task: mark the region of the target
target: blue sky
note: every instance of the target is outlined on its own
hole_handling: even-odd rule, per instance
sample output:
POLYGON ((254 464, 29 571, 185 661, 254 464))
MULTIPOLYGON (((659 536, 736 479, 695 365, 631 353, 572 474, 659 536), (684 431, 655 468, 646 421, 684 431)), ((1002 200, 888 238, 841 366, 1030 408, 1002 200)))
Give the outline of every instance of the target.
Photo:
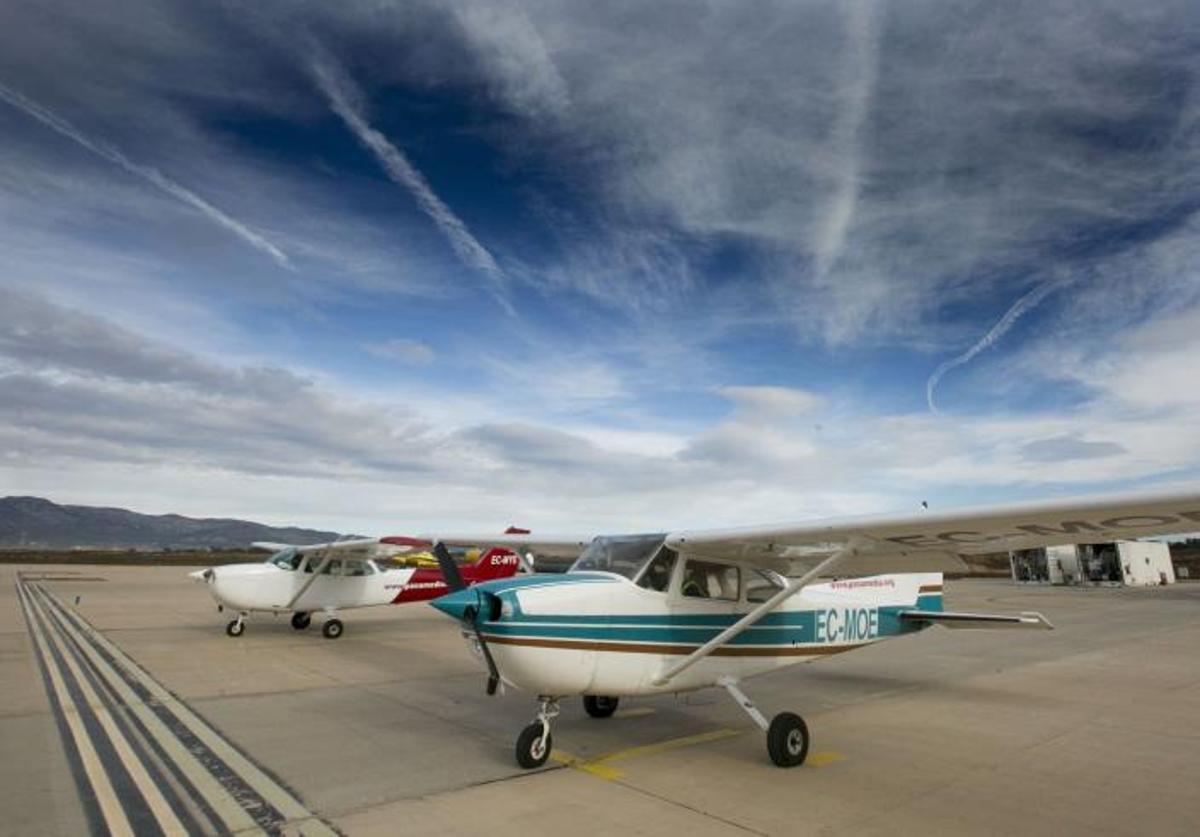
POLYGON ((621 3, 475 2, 193 4, 143 0, 127 3, 8 3, 0 20, 0 493, 200 515, 230 515, 367 532, 525 525, 543 531, 612 531, 759 522, 1165 485, 1194 480, 1200 470, 1200 214, 1200 10, 1190 2, 621 3))

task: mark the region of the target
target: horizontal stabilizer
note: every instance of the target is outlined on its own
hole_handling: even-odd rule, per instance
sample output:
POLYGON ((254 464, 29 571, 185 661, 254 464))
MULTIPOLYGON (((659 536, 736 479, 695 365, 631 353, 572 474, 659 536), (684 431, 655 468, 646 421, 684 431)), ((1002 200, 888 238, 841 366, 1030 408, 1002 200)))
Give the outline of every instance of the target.
POLYGON ((1050 630, 1054 627, 1043 614, 1035 612, 1024 612, 1018 615, 941 612, 912 610, 899 613, 899 619, 903 622, 921 622, 929 624, 940 624, 949 628, 988 629, 986 628, 1024 628, 1050 630))

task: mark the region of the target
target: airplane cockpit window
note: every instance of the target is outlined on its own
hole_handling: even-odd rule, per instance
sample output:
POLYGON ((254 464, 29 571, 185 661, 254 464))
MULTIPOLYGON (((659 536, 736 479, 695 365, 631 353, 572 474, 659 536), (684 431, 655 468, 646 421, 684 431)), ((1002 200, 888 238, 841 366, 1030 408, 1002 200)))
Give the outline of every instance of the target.
POLYGON ((739 569, 735 566, 701 561, 689 560, 685 566, 681 588, 683 597, 736 601, 739 594, 739 569))
POLYGON ((322 569, 321 573, 325 575, 334 575, 338 576, 342 575, 342 561, 338 559, 332 559, 327 562, 326 566, 322 569))
POLYGON ((294 548, 289 547, 279 551, 269 558, 268 562, 284 570, 295 570, 299 565, 301 558, 300 553, 294 548))
POLYGON ((786 586, 786 579, 771 570, 748 570, 746 601, 750 603, 763 603, 786 586))
POLYGON ((592 541, 572 566, 569 572, 588 571, 601 571, 615 573, 633 579, 644 564, 656 554, 665 539, 665 534, 610 537, 598 537, 592 541))
POLYGON ((374 570, 367 561, 361 561, 349 560, 344 563, 343 576, 349 576, 358 577, 370 575, 374 570))
POLYGON ((666 592, 668 588, 678 555, 675 551, 663 545, 656 557, 648 564, 637 582, 640 587, 659 592, 666 592))

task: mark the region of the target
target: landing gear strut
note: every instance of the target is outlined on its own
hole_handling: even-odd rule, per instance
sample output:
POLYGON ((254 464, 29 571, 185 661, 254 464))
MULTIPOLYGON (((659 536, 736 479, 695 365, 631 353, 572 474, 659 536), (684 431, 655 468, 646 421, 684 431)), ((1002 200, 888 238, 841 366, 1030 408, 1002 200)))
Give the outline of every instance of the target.
POLYGON ((807 756, 810 740, 807 725, 800 716, 789 712, 778 713, 769 723, 755 705, 737 686, 737 681, 731 678, 724 678, 719 683, 766 734, 768 753, 773 763, 780 767, 792 767, 802 765, 807 756))
POLYGON ((229 622, 226 627, 226 632, 229 637, 239 637, 243 634, 245 629, 244 624, 244 618, 245 614, 239 614, 237 618, 229 622))
POLYGON ((547 761, 552 748, 551 722, 559 713, 558 699, 554 697, 539 696, 540 706, 534 721, 523 730, 518 737, 515 750, 517 762, 522 768, 529 769, 540 767, 547 761))

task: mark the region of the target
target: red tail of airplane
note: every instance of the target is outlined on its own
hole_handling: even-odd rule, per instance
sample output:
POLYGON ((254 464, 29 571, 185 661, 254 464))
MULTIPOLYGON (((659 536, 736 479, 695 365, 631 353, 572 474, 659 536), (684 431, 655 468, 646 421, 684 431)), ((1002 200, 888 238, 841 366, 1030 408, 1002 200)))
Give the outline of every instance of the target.
MULTIPOLYGON (((466 565, 458 568, 463 580, 468 586, 481 582, 513 576, 520 568, 520 560, 516 553, 504 548, 494 547, 485 552, 474 564, 466 565)), ((434 599, 451 592, 439 569, 423 568, 416 570, 406 583, 402 586, 391 603, 397 604, 434 599)))

